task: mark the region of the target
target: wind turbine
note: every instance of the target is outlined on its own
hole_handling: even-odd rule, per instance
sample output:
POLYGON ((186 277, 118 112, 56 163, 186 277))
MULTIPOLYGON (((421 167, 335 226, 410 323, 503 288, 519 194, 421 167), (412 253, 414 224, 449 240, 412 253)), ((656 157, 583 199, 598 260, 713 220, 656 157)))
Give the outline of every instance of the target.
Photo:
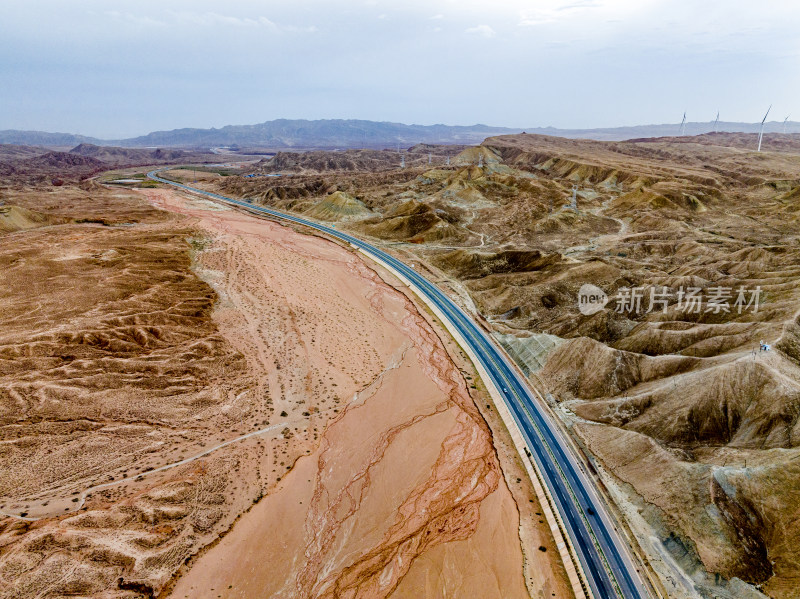
POLYGON ((716 132, 717 130, 718 123, 719 119, 719 111, 717 111, 716 119, 715 119, 713 127, 713 132, 716 132))
POLYGON ((687 112, 684 112, 682 121, 680 129, 680 136, 684 136, 685 131, 686 113, 687 112))
POLYGON ((765 122, 768 115, 771 109, 771 104, 767 112, 762 120, 759 134, 758 143, 758 147, 757 151, 760 152, 762 143, 763 133, 765 122))
POLYGON ((791 115, 786 115, 788 116, 784 119, 783 126, 783 133, 786 134, 786 127, 788 119, 790 116, 791 115))

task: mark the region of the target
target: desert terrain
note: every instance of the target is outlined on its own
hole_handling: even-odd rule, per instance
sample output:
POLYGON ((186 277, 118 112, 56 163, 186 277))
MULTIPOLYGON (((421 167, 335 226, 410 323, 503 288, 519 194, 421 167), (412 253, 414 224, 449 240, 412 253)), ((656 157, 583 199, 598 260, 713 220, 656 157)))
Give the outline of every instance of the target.
MULTIPOLYGON (((2 290, 2 400, 0 576, 8 597, 109 596, 215 597, 293 596, 572 596, 565 572, 529 480, 495 408, 472 366, 435 320, 394 277, 335 243, 146 182, 139 167, 91 149, 53 156, 31 148, 5 149, 12 169, 0 196, 0 247, 7 283, 2 290), (129 187, 102 185, 121 178, 129 187)), ((603 142, 522 135, 489 138, 479 146, 281 153, 234 167, 209 165, 162 171, 165 177, 334 224, 414 263, 489 329, 544 397, 596 472, 597 481, 645 557, 659 593, 666 597, 800 597, 797 537, 800 378, 799 261, 800 141, 795 135, 766 134, 763 153, 754 152, 755 135, 711 134, 696 137, 603 142), (608 303, 589 314, 578 309, 579 290, 587 283, 607 294, 608 303)))
MULTIPOLYGON (((104 151, 102 158, 82 158, 62 169, 50 155, 42 172, 17 165, 0 190, 0 255, 4 284, 0 293, 0 597, 417 597, 421 596, 568 597, 572 595, 559 554, 528 478, 491 400, 468 360, 428 312, 392 276, 335 243, 166 189, 106 187, 93 178, 111 160, 104 151)), ((137 181, 141 172, 121 161, 122 176, 137 181)))
POLYGON ((800 208, 800 140, 797 135, 766 134, 763 153, 756 153, 757 135, 715 133, 692 137, 603 142, 525 135, 494 137, 451 157, 431 152, 432 160, 407 160, 405 168, 385 155, 383 169, 375 167, 379 154, 321 155, 278 156, 259 162, 251 172, 281 177, 210 177, 197 184, 240 198, 335 223, 429 269, 440 286, 483 320, 546 398, 588 456, 669 597, 799 597, 800 582, 797 478, 800 466, 800 323, 798 319, 798 212, 800 208), (578 292, 585 283, 601 288, 610 300, 606 307, 590 315, 578 311, 578 292))
POLYGON ((83 181, 93 176, 116 167, 127 168, 138 166, 171 164, 187 162, 198 163, 214 163, 219 161, 219 156, 209 152, 174 149, 153 149, 123 148, 82 143, 72 147, 52 147, 0 144, 0 176, 5 185, 12 184, 21 185, 42 184, 59 186, 67 182, 83 181))

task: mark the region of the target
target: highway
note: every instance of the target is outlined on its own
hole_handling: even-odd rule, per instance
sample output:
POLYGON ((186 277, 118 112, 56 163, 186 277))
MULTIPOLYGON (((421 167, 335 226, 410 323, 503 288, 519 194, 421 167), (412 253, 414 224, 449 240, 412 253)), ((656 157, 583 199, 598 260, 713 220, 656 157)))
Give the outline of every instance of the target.
POLYGON ((357 238, 333 228, 300 217, 188 186, 159 177, 157 169, 148 173, 148 178, 231 205, 240 206, 252 211, 312 228, 349 243, 369 256, 388 265, 410 282, 438 308, 467 342, 491 380, 485 383, 493 385, 504 399, 520 431, 540 475, 544 481, 569 537, 593 596, 597 599, 616 598, 643 599, 651 596, 631 558, 626 543, 615 529, 613 521, 593 482, 569 447, 553 418, 536 398, 524 377, 509 362, 492 338, 457 305, 433 284, 415 270, 387 253, 357 238))

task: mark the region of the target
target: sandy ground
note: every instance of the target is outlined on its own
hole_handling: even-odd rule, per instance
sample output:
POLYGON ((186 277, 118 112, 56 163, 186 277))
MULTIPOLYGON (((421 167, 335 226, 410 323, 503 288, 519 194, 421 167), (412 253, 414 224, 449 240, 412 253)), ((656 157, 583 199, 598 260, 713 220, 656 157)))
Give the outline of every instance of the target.
POLYGON ((220 331, 246 358, 256 381, 254 394, 268 396, 276 413, 308 415, 307 426, 284 429, 284 434, 307 438, 307 454, 216 544, 185 567, 170 597, 528 597, 524 571, 537 596, 567 596, 559 565, 550 563, 554 552, 522 556, 519 511, 499 464, 489 428, 469 395, 467 385, 436 333, 408 298, 389 286, 354 254, 334 244, 282 226, 163 190, 145 192, 156 206, 191 217, 207 240, 198 258, 203 276, 223 298, 216 312, 220 331), (279 327, 279 322, 293 323, 289 331, 279 327))

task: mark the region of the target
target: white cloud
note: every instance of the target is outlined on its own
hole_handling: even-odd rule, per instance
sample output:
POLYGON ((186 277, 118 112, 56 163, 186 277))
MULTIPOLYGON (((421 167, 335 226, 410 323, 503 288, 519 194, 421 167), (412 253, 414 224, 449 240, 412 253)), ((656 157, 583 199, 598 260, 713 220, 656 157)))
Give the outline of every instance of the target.
POLYGON ((278 23, 264 16, 241 17, 210 12, 169 11, 169 14, 175 22, 217 28, 227 27, 256 29, 261 28, 277 32, 279 31, 293 33, 314 33, 319 29, 314 25, 303 26, 278 23))
POLYGON ((265 17, 256 17, 256 18, 225 15, 213 12, 203 12, 205 13, 183 11, 185 12, 172 12, 173 16, 177 20, 198 25, 211 26, 260 27, 275 28, 275 24, 270 20, 265 17))
POLYGON ((440 20, 444 18, 444 15, 440 13, 441 14, 436 14, 429 17, 429 20, 440 20))
MULTIPOLYGON (((572 19, 590 10, 599 9, 605 9, 614 12, 619 12, 633 4, 630 0, 559 0, 555 2, 548 2, 546 6, 526 7, 520 11, 520 26, 534 26, 572 19)), ((640 0, 641 5, 647 0, 640 0)))
POLYGON ((108 11, 104 14, 113 19, 140 26, 151 26, 164 27, 168 24, 164 22, 150 17, 126 12, 112 11, 108 11))
POLYGON ((318 31, 318 29, 315 25, 305 26, 286 25, 277 26, 281 29, 288 32, 309 33, 314 33, 318 31))
POLYGON ((491 38, 496 36, 496 33, 494 29, 488 25, 484 24, 473 27, 465 29, 465 33, 474 35, 478 35, 487 38, 491 38))
POLYGON ((269 19, 265 17, 262 16, 258 18, 259 25, 260 24, 270 28, 276 28, 277 26, 274 22, 269 19))

